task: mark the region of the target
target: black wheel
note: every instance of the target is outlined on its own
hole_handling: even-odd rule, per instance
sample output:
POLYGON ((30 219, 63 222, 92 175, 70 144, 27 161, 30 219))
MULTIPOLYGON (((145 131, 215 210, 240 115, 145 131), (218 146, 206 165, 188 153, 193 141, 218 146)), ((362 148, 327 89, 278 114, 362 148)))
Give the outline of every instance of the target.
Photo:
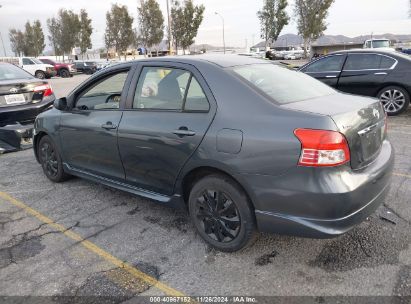
POLYGON ((400 87, 394 86, 389 86, 380 91, 378 95, 379 99, 383 105, 387 115, 392 116, 398 115, 405 111, 408 107, 410 103, 410 96, 408 92, 404 89, 400 87))
POLYGON ((65 78, 71 77, 70 76, 70 75, 69 71, 65 69, 61 69, 59 73, 60 75, 60 77, 65 78))
POLYGON ((240 187, 233 181, 229 178, 221 175, 210 175, 198 181, 191 190, 189 198, 189 209, 191 218, 197 230, 202 238, 213 247, 219 250, 229 252, 237 251, 250 245, 255 241, 257 235, 256 228, 255 219, 248 197, 240 187))
POLYGON ((35 77, 39 79, 44 79, 46 78, 46 74, 42 71, 36 71, 35 73, 35 77))
POLYGON ((56 148, 50 137, 46 135, 40 139, 38 147, 38 153, 39 159, 43 169, 43 171, 47 178, 54 182, 61 182, 67 180, 70 176, 64 172, 61 157, 56 148))

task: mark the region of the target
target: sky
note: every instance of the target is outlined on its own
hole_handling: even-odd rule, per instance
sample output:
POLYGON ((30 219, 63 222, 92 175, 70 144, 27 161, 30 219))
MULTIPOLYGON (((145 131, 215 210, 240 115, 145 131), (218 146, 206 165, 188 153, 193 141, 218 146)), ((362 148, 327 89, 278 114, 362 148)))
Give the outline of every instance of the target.
MULTIPOLYGON (((362 35, 391 33, 398 34, 411 34, 411 19, 409 13, 409 0, 336 0, 330 9, 327 21, 329 27, 324 34, 337 35, 343 35, 351 37, 362 35)), ((87 10, 92 20, 94 31, 92 38, 93 48, 100 48, 104 46, 103 37, 105 29, 105 15, 113 3, 126 5, 133 17, 137 18, 137 0, 43 0, 39 1, 27 0, 0 0, 0 30, 8 56, 12 55, 9 43, 8 32, 10 28, 23 29, 25 21, 39 19, 45 32, 47 31, 46 24, 47 19, 57 14, 59 8, 71 9, 77 12, 83 8, 87 10)), ((251 46, 261 41, 259 21, 256 14, 263 4, 263 0, 194 0, 195 4, 203 4, 206 8, 203 22, 199 29, 195 44, 210 44, 218 46, 222 46, 222 19, 215 14, 216 10, 225 20, 226 46, 240 47, 251 46)), ((282 33, 297 33, 295 19, 292 17, 289 25, 285 27, 282 33)), ((158 0, 165 17, 166 15, 166 0, 158 0)), ((288 12, 292 15, 294 0, 289 0, 288 12)), ((3 56, 3 47, 0 40, 0 55, 3 56)), ((137 28, 137 22, 133 25, 137 28)), ((48 45, 45 49, 51 49, 48 45)))

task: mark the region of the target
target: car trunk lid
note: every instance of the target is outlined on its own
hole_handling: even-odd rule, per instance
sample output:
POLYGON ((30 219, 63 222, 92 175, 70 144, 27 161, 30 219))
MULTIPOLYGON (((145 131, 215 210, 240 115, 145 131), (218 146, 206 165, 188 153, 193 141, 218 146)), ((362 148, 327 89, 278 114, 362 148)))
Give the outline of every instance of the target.
POLYGON ((282 106, 290 109, 304 111, 329 116, 334 122, 337 127, 337 130, 345 136, 349 144, 351 157, 351 167, 354 169, 359 169, 364 167, 371 163, 378 155, 386 135, 385 127, 386 123, 386 118, 385 113, 381 104, 378 100, 370 98, 357 96, 346 94, 334 94, 328 96, 286 104, 282 106))
POLYGON ((31 79, 12 79, 14 80, 0 81, 0 107, 5 107, 21 105, 30 103, 34 101, 42 101, 42 94, 34 92, 35 88, 42 85, 47 84, 47 82, 31 79))

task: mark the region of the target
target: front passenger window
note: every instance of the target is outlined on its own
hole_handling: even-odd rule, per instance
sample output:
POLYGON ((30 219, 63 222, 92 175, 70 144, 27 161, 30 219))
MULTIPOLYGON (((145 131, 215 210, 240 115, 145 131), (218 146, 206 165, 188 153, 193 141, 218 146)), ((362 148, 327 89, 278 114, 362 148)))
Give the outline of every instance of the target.
POLYGON ((78 98, 76 103, 75 108, 79 110, 98 110, 115 109, 119 109, 121 97, 125 83, 126 79, 127 79, 128 71, 123 71, 109 76, 96 84, 87 90, 78 98))

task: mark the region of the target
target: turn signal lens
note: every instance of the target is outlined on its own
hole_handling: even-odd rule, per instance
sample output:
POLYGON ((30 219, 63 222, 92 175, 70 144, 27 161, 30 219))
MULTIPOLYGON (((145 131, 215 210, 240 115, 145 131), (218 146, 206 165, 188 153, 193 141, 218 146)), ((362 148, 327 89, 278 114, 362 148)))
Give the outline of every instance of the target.
POLYGON ((298 138, 302 145, 302 150, 299 162, 299 166, 328 167, 341 165, 350 161, 350 152, 347 140, 346 139, 343 134, 335 131, 307 129, 296 129, 294 132, 295 136, 298 138))
POLYGON ((53 94, 53 92, 51 86, 49 84, 45 84, 45 85, 38 86, 34 88, 34 92, 42 92, 43 90, 43 97, 49 96, 53 94))

